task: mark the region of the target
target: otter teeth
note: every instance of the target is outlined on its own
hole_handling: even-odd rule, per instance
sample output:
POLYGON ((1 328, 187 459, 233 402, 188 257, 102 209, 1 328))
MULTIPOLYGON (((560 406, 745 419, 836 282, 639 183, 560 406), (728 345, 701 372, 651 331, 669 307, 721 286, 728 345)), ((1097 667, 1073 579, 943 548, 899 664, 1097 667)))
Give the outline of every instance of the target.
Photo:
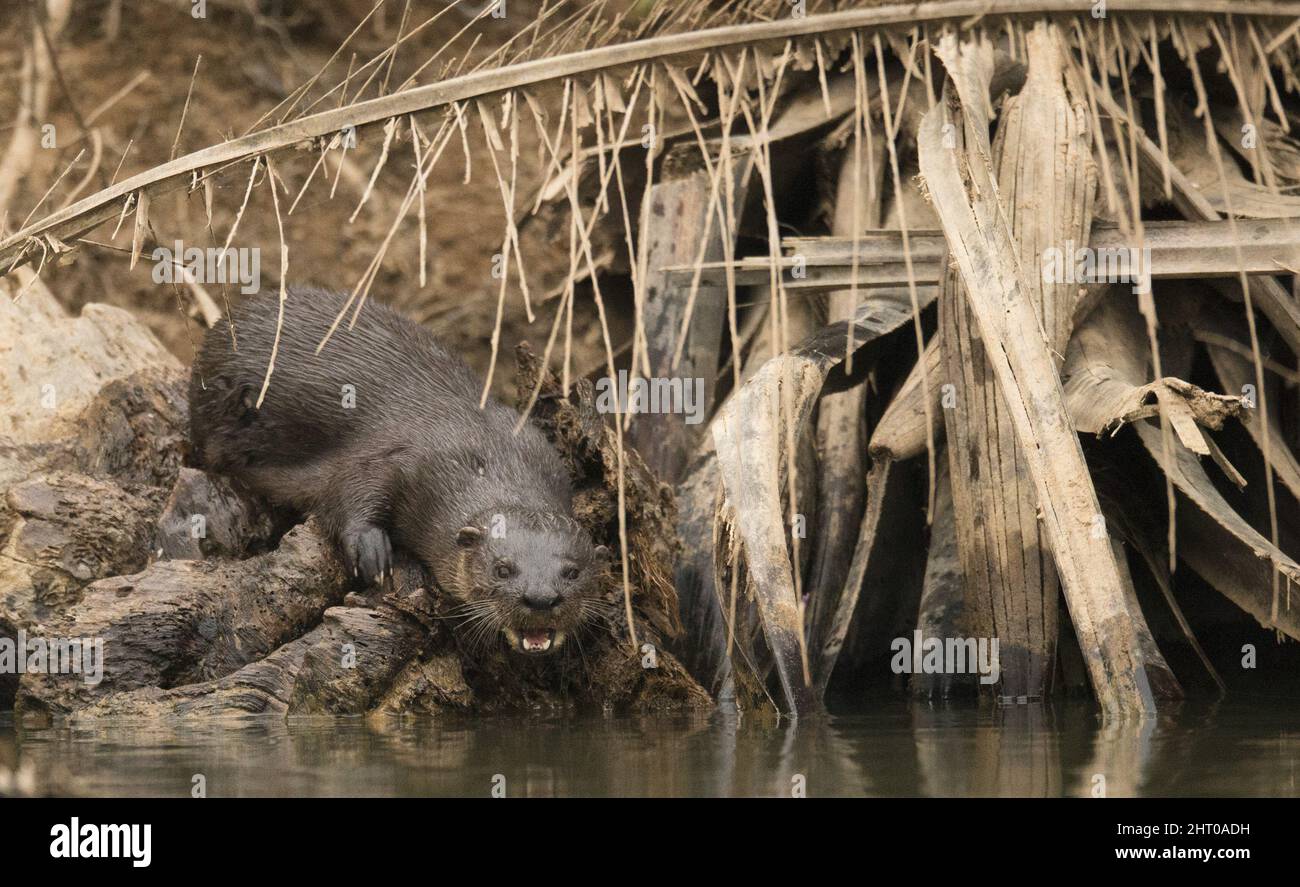
POLYGON ((534 629, 522 631, 520 639, 520 646, 522 651, 528 653, 539 653, 548 651, 552 645, 554 637, 554 631, 550 629, 534 629))

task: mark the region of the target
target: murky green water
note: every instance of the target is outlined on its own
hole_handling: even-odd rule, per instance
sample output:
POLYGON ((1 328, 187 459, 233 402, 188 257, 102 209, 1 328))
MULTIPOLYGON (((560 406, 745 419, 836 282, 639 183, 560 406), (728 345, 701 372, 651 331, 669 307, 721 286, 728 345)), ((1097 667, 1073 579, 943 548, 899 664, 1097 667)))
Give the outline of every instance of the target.
POLYGON ((1295 796, 1300 793, 1300 706, 1290 702, 1186 706, 1175 715, 1144 724, 1102 729, 1086 705, 1001 709, 882 703, 865 712, 791 724, 751 717, 491 718, 458 721, 337 719, 261 720, 231 724, 108 724, 29 728, 0 715, 0 761, 14 762, 81 795, 189 795, 195 774, 205 777, 208 796, 313 795, 383 795, 487 796, 501 781, 508 796, 567 796, 788 795, 802 784, 809 796, 990 795, 1046 796, 1091 794, 1102 782, 1108 795, 1295 796))

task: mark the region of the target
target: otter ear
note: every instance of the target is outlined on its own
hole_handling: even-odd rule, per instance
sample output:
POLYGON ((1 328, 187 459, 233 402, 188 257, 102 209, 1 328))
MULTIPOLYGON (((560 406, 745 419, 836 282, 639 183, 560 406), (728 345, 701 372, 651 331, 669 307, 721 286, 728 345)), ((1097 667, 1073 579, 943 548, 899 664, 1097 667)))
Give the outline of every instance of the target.
POLYGON ((473 526, 465 526, 458 531, 456 537, 457 545, 463 548, 473 548, 481 541, 483 534, 482 530, 473 526))
POLYGON ((598 559, 609 560, 611 556, 610 548, 604 545, 598 545, 595 549, 595 553, 598 559))

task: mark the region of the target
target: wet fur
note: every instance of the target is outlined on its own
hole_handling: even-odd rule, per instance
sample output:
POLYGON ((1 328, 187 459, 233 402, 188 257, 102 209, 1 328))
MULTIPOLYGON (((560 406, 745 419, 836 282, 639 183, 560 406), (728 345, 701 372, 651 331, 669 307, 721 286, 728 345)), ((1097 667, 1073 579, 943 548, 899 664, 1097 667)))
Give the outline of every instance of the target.
MULTIPOLYGON (((457 529, 467 525, 489 528, 493 515, 504 515, 506 527, 533 533, 545 553, 516 536, 516 559, 563 554, 582 565, 584 582, 599 567, 590 538, 572 519, 572 492, 564 465, 541 433, 529 423, 516 435, 517 412, 492 400, 480 411, 481 383, 459 357, 440 344, 428 331, 381 304, 367 303, 352 329, 350 311, 319 355, 314 352, 346 301, 346 294, 297 287, 288 293, 274 371, 262 407, 255 407, 274 343, 279 295, 259 293, 233 311, 237 351, 225 320, 210 330, 194 364, 191 382, 191 435, 196 461, 208 470, 232 476, 278 504, 318 516, 352 568, 371 580, 392 557, 383 549, 388 540, 425 563, 441 585, 468 602, 495 597, 503 608, 517 607, 511 589, 500 588, 490 574, 500 542, 485 534, 482 544, 468 548, 457 544, 457 529), (344 385, 355 389, 355 408, 343 408, 344 385)), ((520 580, 548 581, 542 564, 525 564, 520 580)))

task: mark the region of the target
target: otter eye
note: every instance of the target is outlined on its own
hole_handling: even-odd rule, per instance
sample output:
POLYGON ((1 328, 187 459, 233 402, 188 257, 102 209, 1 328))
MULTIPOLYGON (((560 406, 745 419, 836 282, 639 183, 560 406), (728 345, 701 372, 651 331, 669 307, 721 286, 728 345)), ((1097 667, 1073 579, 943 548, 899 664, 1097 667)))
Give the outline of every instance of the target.
POLYGON ((513 572, 510 566, 504 563, 500 563, 495 566, 494 573, 497 578, 504 580, 508 579, 512 576, 513 572))
POLYGON ((579 576, 579 568, 572 566, 567 566, 561 572, 561 577, 568 581, 575 581, 579 576))

